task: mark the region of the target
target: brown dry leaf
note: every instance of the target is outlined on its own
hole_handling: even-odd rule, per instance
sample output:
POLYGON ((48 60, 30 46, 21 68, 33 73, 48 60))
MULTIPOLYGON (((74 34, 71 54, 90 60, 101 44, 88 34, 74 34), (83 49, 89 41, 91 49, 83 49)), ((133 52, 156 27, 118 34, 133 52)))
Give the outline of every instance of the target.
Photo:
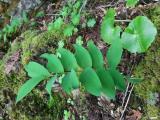
POLYGON ((132 114, 128 116, 126 116, 126 120, 140 120, 142 116, 142 113, 140 111, 136 110, 132 110, 132 114))
POLYGON ((20 51, 15 52, 11 57, 10 57, 6 63, 5 69, 5 73, 8 74, 13 70, 15 70, 15 66, 19 59, 20 55, 20 51))

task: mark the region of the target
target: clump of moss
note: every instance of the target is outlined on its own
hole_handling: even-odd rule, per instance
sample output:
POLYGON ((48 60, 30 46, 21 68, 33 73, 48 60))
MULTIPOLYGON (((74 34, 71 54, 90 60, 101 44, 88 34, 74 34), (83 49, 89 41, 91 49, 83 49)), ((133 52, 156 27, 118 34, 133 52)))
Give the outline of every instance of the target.
POLYGON ((46 31, 41 33, 40 33, 37 31, 26 31, 23 35, 22 33, 22 38, 24 38, 24 41, 22 43, 22 64, 25 65, 30 60, 31 56, 36 55, 41 51, 46 52, 46 51, 50 51, 51 50, 49 49, 54 50, 50 48, 52 47, 56 48, 57 44, 59 40, 63 40, 64 38, 64 36, 60 35, 61 34, 54 32, 56 33, 46 31))
MULTIPOLYGON (((152 116, 156 117, 159 116, 159 112, 160 112, 159 106, 156 105, 156 103, 154 104, 153 105, 146 101, 151 101, 149 100, 153 98, 150 97, 151 94, 160 93, 160 85, 159 81, 160 75, 159 73, 160 69, 160 46, 160 33, 159 35, 160 29, 159 30, 160 26, 160 6, 154 6, 154 8, 152 8, 146 11, 147 14, 150 18, 153 23, 154 23, 158 30, 158 33, 156 41, 153 43, 151 47, 146 54, 145 58, 144 59, 136 68, 134 72, 134 75, 137 77, 143 78, 144 80, 143 82, 135 86, 135 90, 137 95, 143 99, 146 104, 145 105, 146 115, 144 118, 148 117, 152 117, 152 116)), ((155 100, 158 98, 154 98, 155 100)))
POLYGON ((147 13, 148 17, 150 17, 152 21, 156 26, 159 32, 160 30, 160 17, 159 19, 160 15, 160 5, 159 4, 155 6, 148 10, 147 9, 147 13))
POLYGON ((44 32, 34 31, 30 31, 30 30, 25 32, 21 35, 20 39, 17 39, 11 46, 7 53, 0 62, 0 107, 4 112, 5 116, 4 117, 3 115, 4 119, 15 120, 28 120, 35 119, 39 120, 48 119, 53 119, 58 120, 62 118, 63 116, 63 111, 65 104, 66 100, 59 95, 54 94, 53 97, 52 105, 50 108, 48 105, 48 101, 49 97, 44 89, 41 88, 44 88, 43 84, 42 87, 38 87, 31 92, 28 96, 23 99, 20 103, 16 104, 15 103, 16 94, 20 86, 27 80, 27 76, 25 71, 24 70, 24 65, 26 65, 33 57, 45 52, 52 51, 53 52, 57 45, 59 40, 62 40, 63 38, 64 37, 59 34, 46 31, 44 32), (13 71, 9 74, 6 75, 5 71, 4 71, 6 63, 10 58, 10 56, 16 52, 20 51, 19 67, 19 71, 13 71))
POLYGON ((160 111, 159 110, 155 105, 149 105, 148 103, 147 108, 148 112, 148 116, 150 116, 150 118, 154 117, 158 119, 159 117, 159 115, 158 115, 160 111))

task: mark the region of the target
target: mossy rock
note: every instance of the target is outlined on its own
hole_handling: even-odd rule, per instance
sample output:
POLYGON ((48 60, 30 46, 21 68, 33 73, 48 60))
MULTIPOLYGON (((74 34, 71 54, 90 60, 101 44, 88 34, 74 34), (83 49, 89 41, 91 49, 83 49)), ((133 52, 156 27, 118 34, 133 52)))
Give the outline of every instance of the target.
POLYGON ((46 92, 44 88, 43 82, 38 86, 26 97, 21 101, 17 104, 15 102, 16 95, 19 88, 24 82, 28 79, 25 71, 24 70, 24 66, 31 60, 37 60, 33 57, 38 57, 41 53, 48 52, 54 52, 58 43, 58 42, 63 36, 57 33, 48 32, 48 31, 43 32, 35 31, 27 31, 24 33, 17 39, 15 41, 11 46, 7 53, 0 62, 0 111, 4 111, 2 112, 2 116, 0 112, 0 119, 13 120, 45 120, 43 119, 52 120, 57 120, 62 119, 63 115, 63 112, 66 101, 61 95, 60 93, 56 94, 55 92, 53 96, 52 106, 49 107, 48 104, 49 96, 46 92), (20 54, 17 67, 8 74, 5 73, 5 69, 7 62, 13 54, 18 51, 19 51, 20 54))
POLYGON ((156 40, 146 54, 144 59, 136 68, 134 72, 134 76, 139 77, 144 79, 145 80, 141 83, 135 86, 135 91, 138 96, 144 100, 144 108, 146 112, 144 116, 144 119, 147 119, 152 117, 156 117, 160 116, 160 109, 156 102, 157 102, 156 94, 159 94, 160 92, 160 73, 159 75, 160 69, 160 31, 160 6, 158 5, 155 6, 145 11, 147 15, 155 25, 157 27, 158 33, 156 40))

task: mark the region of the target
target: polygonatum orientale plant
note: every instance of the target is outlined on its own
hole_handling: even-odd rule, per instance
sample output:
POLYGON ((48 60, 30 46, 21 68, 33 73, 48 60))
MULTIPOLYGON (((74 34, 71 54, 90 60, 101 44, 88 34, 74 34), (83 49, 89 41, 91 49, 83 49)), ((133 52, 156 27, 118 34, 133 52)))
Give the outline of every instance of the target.
POLYGON ((46 83, 46 88, 51 98, 51 89, 55 81, 59 79, 59 77, 64 76, 62 79, 61 85, 63 89, 66 93, 70 94, 73 89, 77 89, 81 85, 85 87, 86 91, 87 91, 93 95, 97 96, 104 95, 112 99, 116 98, 115 97, 116 89, 123 90, 125 90, 125 81, 124 77, 116 68, 119 62, 120 62, 122 51, 121 41, 119 40, 115 42, 114 42, 109 49, 106 55, 106 58, 103 58, 103 56, 101 52, 92 41, 88 42, 87 48, 85 48, 81 45, 77 44, 74 44, 75 51, 74 54, 70 51, 64 48, 61 48, 57 49, 58 57, 54 54, 50 54, 46 53, 41 55, 41 58, 45 59, 49 62, 46 64, 46 68, 42 65, 38 63, 34 62, 30 62, 25 68, 27 72, 29 77, 31 77, 27 82, 22 85, 18 93, 16 101, 18 102, 19 101, 24 97, 39 83, 43 80, 48 80, 47 85, 46 83), (104 59, 107 59, 109 66, 110 67, 106 67, 104 63, 105 63, 104 59), (118 46, 118 51, 117 53, 115 47, 117 48, 118 46), (118 42, 119 44, 116 43, 118 42))
MULTIPOLYGON (((101 37, 106 43, 111 44, 107 52, 106 50, 106 55, 102 55, 101 51, 97 48, 93 41, 89 41, 86 48, 79 44, 74 44, 74 52, 71 51, 62 47, 58 48, 55 54, 44 53, 40 57, 48 61, 46 67, 36 62, 30 62, 25 68, 26 72, 27 72, 30 79, 22 85, 18 92, 17 99, 16 97, 16 102, 18 102, 23 98, 39 83, 44 80, 48 80, 46 86, 46 90, 49 94, 52 100, 51 90, 53 85, 55 81, 62 80, 61 86, 66 93, 70 94, 73 89, 77 89, 81 86, 84 86, 85 90, 91 94, 96 96, 100 96, 102 95, 108 97, 106 98, 115 99, 116 89, 124 91, 126 87, 126 83, 125 78, 117 69, 117 67, 120 62, 123 51, 123 49, 126 49, 132 53, 137 53, 135 52, 141 53, 146 51, 154 40, 157 33, 157 31, 153 24, 147 17, 143 16, 139 16, 132 20, 124 31, 118 26, 114 26, 115 15, 116 13, 114 9, 109 9, 102 22, 101 27, 101 37)), ((126 77, 128 81, 133 84, 137 84, 141 79, 129 78, 126 77)))

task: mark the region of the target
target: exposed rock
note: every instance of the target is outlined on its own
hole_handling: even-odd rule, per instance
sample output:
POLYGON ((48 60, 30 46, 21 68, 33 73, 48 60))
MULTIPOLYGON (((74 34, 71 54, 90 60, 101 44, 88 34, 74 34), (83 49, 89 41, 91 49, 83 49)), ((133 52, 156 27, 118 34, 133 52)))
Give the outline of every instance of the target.
POLYGON ((22 17, 23 13, 23 12, 27 12, 31 11, 31 10, 39 5, 42 1, 43 0, 20 0, 20 1, 17 6, 15 10, 12 12, 11 11, 11 16, 16 17, 22 17))

